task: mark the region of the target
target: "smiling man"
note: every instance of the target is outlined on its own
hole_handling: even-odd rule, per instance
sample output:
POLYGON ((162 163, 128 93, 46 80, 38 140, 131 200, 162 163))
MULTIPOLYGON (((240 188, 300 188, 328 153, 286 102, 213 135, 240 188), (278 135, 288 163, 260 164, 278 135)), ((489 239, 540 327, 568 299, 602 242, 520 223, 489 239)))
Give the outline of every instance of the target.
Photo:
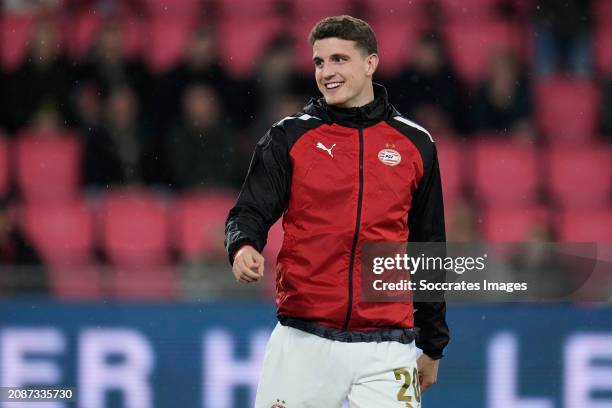
POLYGON ((444 218, 440 178, 435 145, 428 131, 404 117, 390 105, 384 88, 372 82, 379 61, 376 37, 367 22, 348 16, 336 16, 319 21, 310 33, 316 82, 323 98, 310 101, 303 111, 277 122, 258 143, 246 179, 235 207, 230 212, 226 225, 226 244, 234 276, 238 282, 251 283, 263 278, 264 260, 261 254, 270 228, 282 214, 285 234, 276 269, 276 298, 278 323, 268 342, 255 404, 257 408, 284 407, 339 407, 347 397, 352 408, 420 407, 420 394, 437 381, 438 364, 450 336, 445 319, 445 303, 365 302, 360 300, 361 246, 363 242, 445 242, 444 218), (417 361, 415 344, 424 351, 417 361))

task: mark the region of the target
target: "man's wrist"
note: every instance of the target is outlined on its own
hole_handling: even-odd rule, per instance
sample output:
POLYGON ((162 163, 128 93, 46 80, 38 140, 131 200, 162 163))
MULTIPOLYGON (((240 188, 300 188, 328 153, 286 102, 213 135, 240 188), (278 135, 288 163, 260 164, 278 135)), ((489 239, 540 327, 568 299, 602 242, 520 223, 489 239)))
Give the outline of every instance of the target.
POLYGON ((255 245, 251 242, 246 240, 241 242, 240 242, 231 253, 227 254, 229 255, 230 264, 233 265, 234 259, 237 253, 243 248, 247 246, 249 246, 255 249, 256 249, 255 245))
POLYGON ((440 360, 443 356, 441 352, 427 351, 423 351, 423 355, 424 355, 432 360, 440 360))
POLYGON ((250 247, 254 249, 256 248, 252 245, 253 244, 246 243, 239 246, 234 253, 234 256, 244 248, 246 247, 250 247))

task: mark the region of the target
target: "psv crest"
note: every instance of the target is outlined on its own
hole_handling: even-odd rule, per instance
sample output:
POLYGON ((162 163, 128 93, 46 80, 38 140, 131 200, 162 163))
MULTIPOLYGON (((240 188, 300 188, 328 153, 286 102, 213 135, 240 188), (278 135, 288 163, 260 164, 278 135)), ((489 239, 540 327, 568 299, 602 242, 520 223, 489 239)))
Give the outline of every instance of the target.
POLYGON ((286 408, 284 400, 280 401, 282 400, 277 399, 276 403, 275 403, 270 407, 273 408, 286 408))
POLYGON ((381 150, 378 154, 378 159, 384 164, 390 166, 394 166, 398 165, 401 161, 401 156, 399 152, 393 149, 394 145, 386 145, 387 148, 381 150))

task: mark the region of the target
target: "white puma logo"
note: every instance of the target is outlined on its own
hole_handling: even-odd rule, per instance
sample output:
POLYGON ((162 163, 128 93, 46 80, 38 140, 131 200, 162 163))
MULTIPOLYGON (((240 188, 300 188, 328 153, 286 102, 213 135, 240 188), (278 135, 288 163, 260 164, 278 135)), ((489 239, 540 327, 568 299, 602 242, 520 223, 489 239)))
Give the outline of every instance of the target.
POLYGON ((332 153, 332 149, 337 145, 335 144, 333 144, 329 149, 320 142, 318 142, 316 146, 316 147, 326 151, 332 158, 334 157, 332 153))

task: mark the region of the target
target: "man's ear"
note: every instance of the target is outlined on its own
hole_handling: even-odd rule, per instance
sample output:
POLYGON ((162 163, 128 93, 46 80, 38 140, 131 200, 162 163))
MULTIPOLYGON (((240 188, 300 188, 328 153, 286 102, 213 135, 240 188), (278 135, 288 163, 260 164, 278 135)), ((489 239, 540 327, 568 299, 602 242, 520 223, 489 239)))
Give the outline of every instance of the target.
POLYGON ((366 59, 366 65, 367 63, 366 70, 366 75, 371 76, 374 74, 377 68, 379 62, 379 58, 377 54, 375 53, 369 55, 366 59))

